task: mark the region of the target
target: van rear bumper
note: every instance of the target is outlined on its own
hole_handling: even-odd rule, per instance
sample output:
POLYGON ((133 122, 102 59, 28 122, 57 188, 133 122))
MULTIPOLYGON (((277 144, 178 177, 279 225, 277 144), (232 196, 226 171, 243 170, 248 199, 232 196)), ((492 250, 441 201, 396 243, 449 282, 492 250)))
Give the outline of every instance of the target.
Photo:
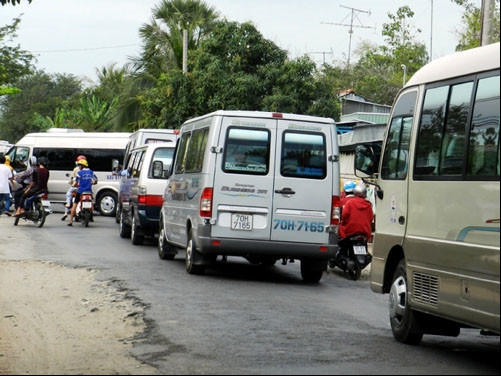
POLYGON ((299 259, 306 258, 310 259, 327 260, 335 257, 338 248, 337 237, 333 234, 330 235, 330 240, 329 244, 321 244, 271 241, 267 240, 260 240, 236 238, 214 238, 210 236, 210 226, 204 226, 199 228, 198 234, 195 238, 196 245, 200 253, 208 255, 244 256, 263 256, 267 257, 299 259))

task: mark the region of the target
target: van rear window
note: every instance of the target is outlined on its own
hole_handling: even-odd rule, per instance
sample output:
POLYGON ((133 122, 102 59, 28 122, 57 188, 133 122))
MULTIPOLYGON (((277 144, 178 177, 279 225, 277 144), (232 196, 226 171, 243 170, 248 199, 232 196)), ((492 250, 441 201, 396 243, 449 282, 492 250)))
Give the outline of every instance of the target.
POLYGON ((281 166, 280 170, 282 176, 289 177, 311 179, 324 179, 327 175, 326 148, 326 142, 324 134, 318 133, 308 133, 302 132, 286 131, 283 135, 282 145, 281 166))
POLYGON ((230 127, 227 134, 226 143, 224 150, 223 167, 223 171, 227 173, 232 173, 258 175, 267 175, 269 170, 270 131, 261 129, 234 128, 230 127))

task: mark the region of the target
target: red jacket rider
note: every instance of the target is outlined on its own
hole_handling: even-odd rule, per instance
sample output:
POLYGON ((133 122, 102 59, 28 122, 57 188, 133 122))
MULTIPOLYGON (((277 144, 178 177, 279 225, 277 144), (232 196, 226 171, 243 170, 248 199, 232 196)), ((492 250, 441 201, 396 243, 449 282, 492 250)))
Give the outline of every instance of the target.
POLYGON ((365 199, 366 194, 366 190, 365 186, 360 184, 356 186, 353 192, 355 197, 353 197, 346 202, 342 210, 341 223, 339 227, 339 234, 341 239, 345 238, 358 233, 364 234, 369 240, 372 235, 372 221, 374 216, 371 202, 365 199))

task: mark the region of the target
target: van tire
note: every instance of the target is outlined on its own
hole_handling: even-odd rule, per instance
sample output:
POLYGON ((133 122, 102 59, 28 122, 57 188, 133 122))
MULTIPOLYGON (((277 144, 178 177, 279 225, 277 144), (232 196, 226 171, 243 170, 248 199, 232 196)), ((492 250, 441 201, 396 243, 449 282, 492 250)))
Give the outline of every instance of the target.
POLYGON ((309 283, 317 283, 321 280, 323 273, 327 266, 327 262, 325 261, 311 260, 307 259, 303 259, 301 262, 301 274, 304 282, 309 283))
POLYGON ((124 215, 125 217, 125 215, 123 211, 122 210, 120 214, 119 227, 119 234, 121 238, 127 239, 131 237, 131 227, 125 221, 124 215))
POLYGON ((174 260, 177 253, 177 248, 168 244, 163 223, 163 219, 160 218, 159 230, 158 245, 158 252, 160 259, 164 260, 168 260, 170 261, 174 260))
POLYGON ((204 265, 196 264, 202 257, 196 248, 195 242, 193 238, 193 230, 190 229, 188 237, 186 252, 186 269, 189 274, 196 275, 200 275, 204 274, 206 266, 204 265))
POLYGON ((423 337, 424 331, 414 311, 409 307, 408 300, 408 283, 406 275, 406 271, 405 260, 401 260, 396 269, 393 278, 389 296, 390 322, 394 338, 399 342, 412 345, 418 345, 423 337))
POLYGON ((134 215, 133 213, 132 215, 131 238, 131 241, 133 245, 142 245, 144 241, 144 235, 143 235, 134 215))
POLYGON ((117 204, 117 208, 115 212, 115 220, 116 224, 119 224, 120 222, 121 213, 121 209, 119 204, 117 204))

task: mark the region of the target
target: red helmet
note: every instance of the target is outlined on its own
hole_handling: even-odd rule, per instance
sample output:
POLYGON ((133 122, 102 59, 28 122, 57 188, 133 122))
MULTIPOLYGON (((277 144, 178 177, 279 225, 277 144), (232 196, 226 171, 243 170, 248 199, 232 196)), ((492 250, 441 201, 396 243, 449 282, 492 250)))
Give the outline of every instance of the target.
POLYGON ((76 159, 77 163, 79 160, 86 160, 86 157, 83 155, 79 155, 76 159))

